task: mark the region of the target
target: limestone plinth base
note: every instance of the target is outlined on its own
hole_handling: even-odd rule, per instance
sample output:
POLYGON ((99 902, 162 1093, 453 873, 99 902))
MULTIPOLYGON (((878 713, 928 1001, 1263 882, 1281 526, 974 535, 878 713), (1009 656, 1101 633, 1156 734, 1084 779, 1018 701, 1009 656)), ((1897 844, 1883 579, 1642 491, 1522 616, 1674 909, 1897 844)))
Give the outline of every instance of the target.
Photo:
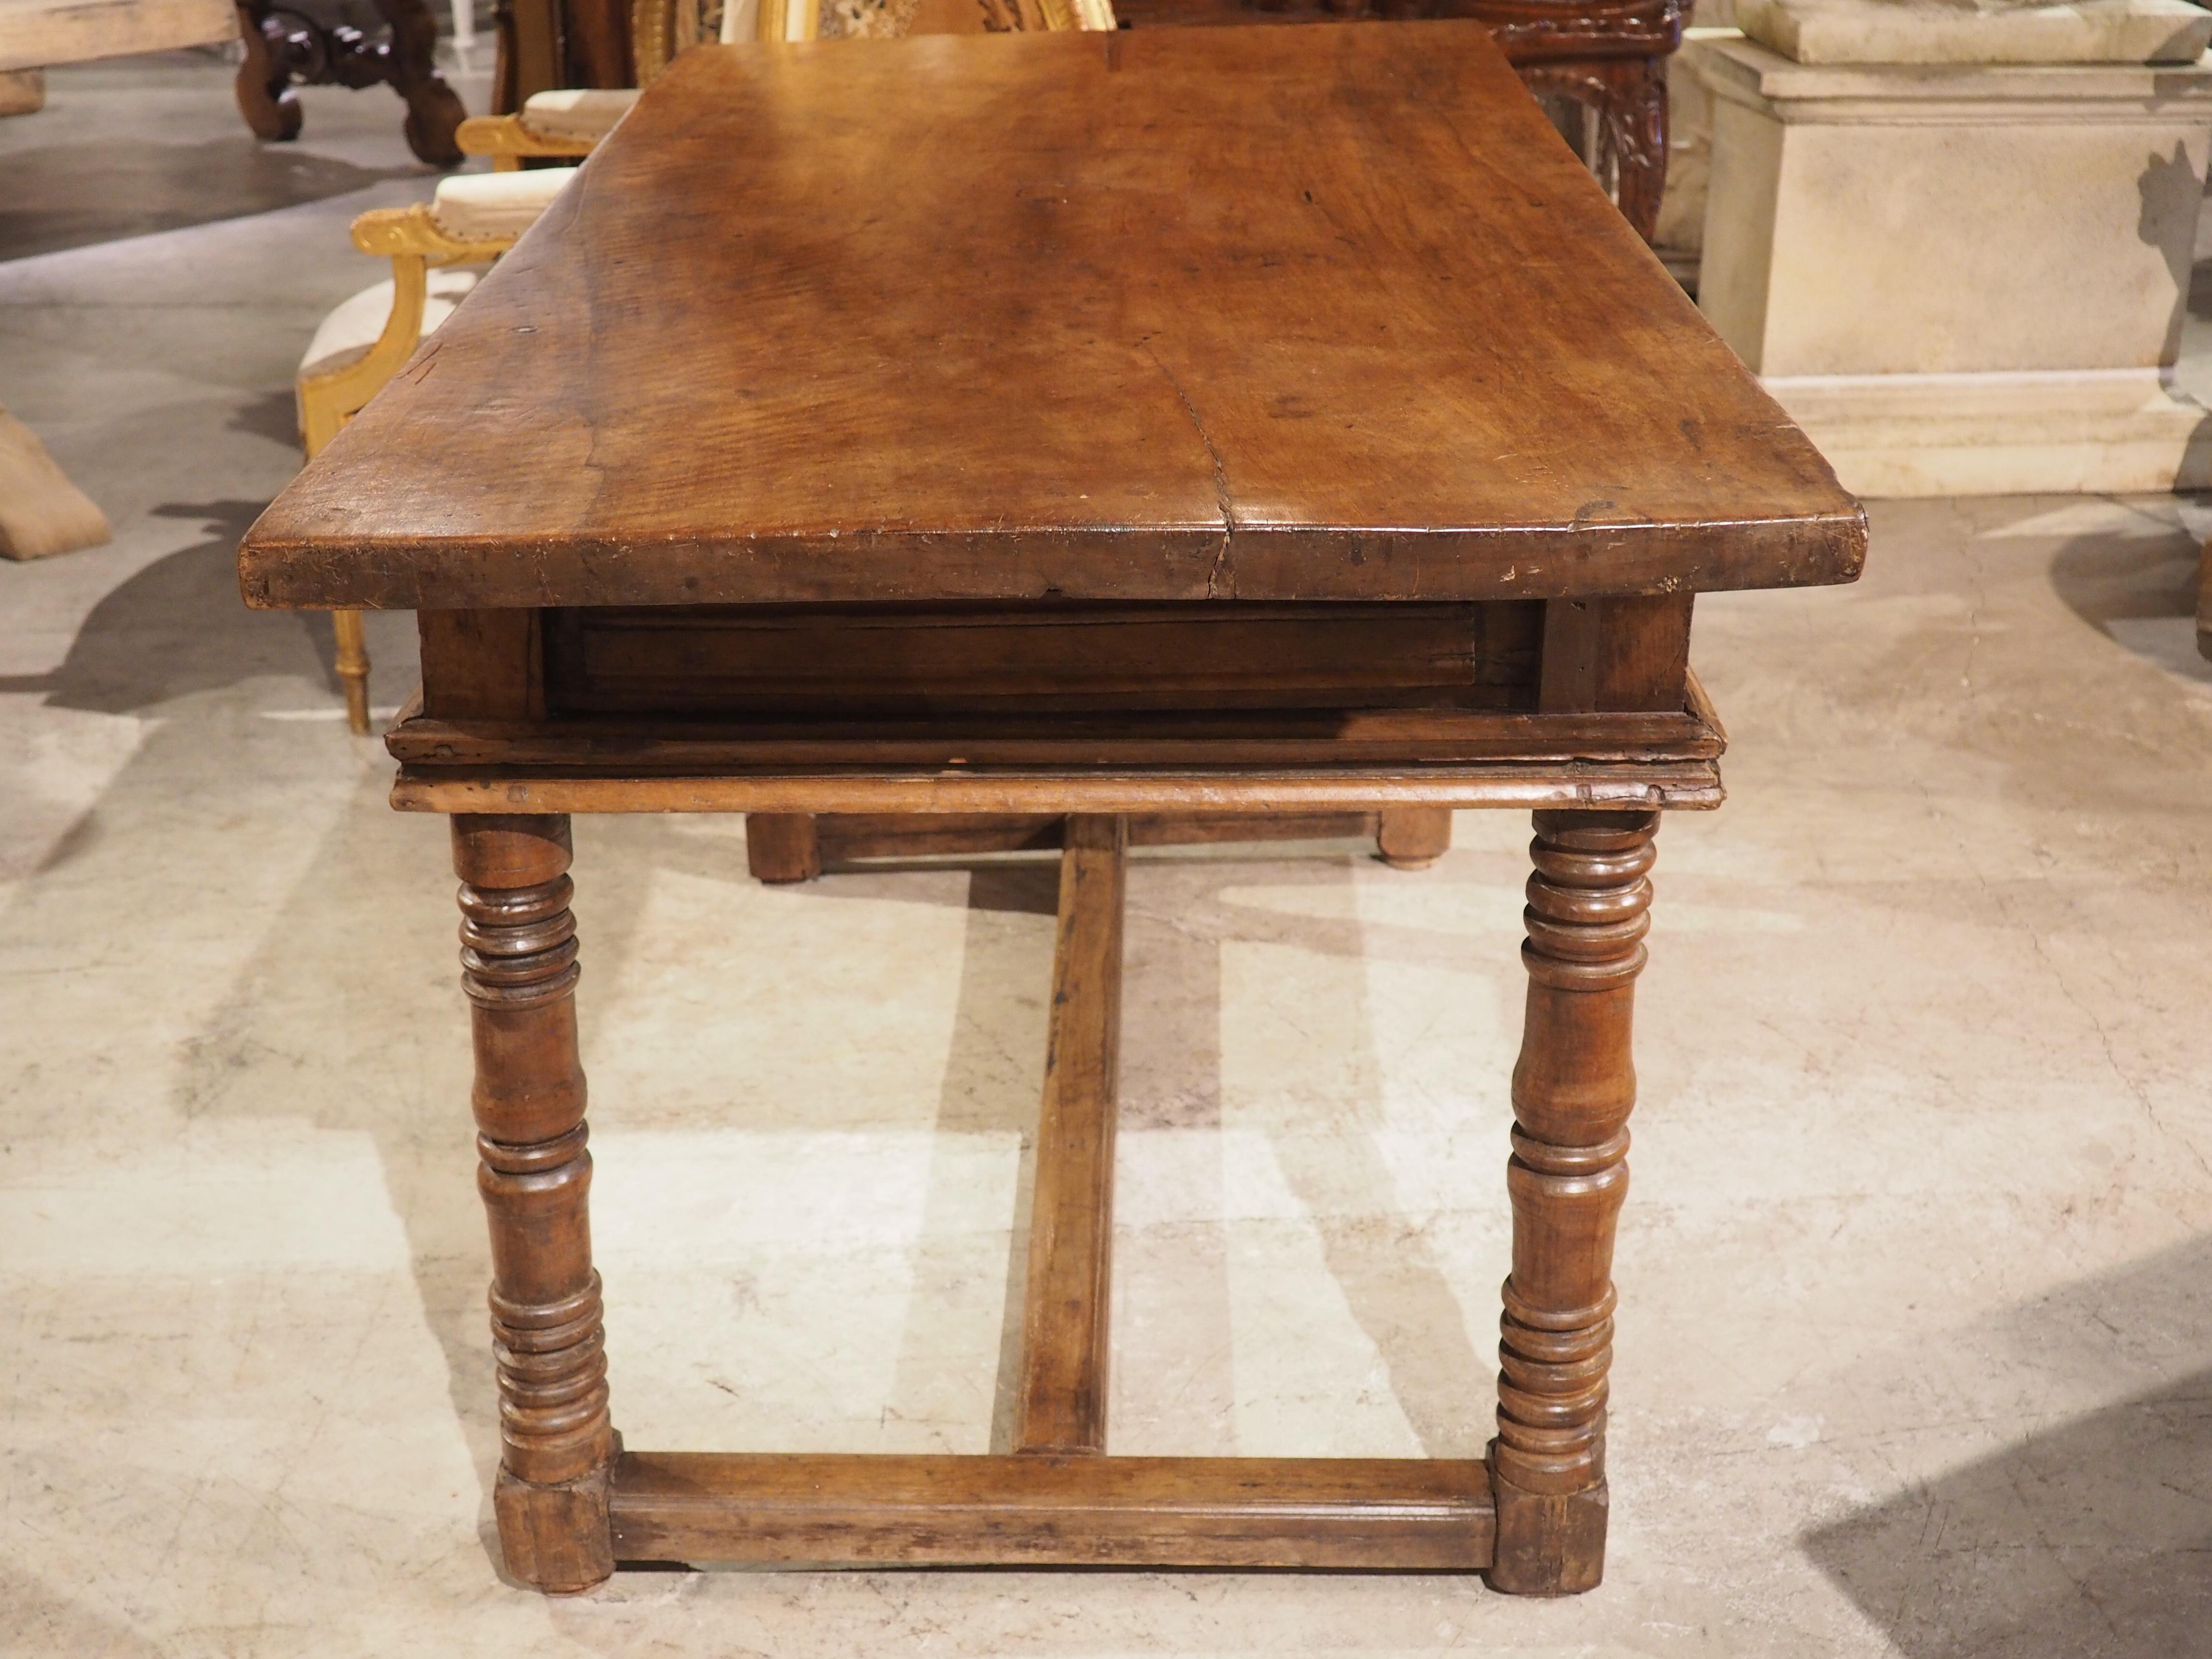
POLYGON ((2166 384, 2157 369, 1765 377, 1764 384, 1819 447, 1846 488, 1863 496, 1893 497, 2042 493, 2148 493, 2212 487, 2212 410, 2166 384))
POLYGON ((2166 489, 2202 479, 2201 407, 2162 388, 2158 373, 2177 356, 2212 131, 2212 58, 2185 64, 1802 64, 1747 40, 1703 42, 1694 61, 1713 97, 1711 163, 1698 301, 1714 326, 1814 437, 1848 486, 1869 495, 2166 489))
MULTIPOLYGON (((1686 27, 1681 46, 1664 60, 1668 94, 1668 173, 1653 246, 1668 269, 1694 295, 1701 258, 1711 147, 1711 96, 1697 66, 1697 56, 1710 42, 1741 42, 1744 35, 1733 27, 1686 27)), ((1698 15, 1720 9, 1700 0, 1698 15)))

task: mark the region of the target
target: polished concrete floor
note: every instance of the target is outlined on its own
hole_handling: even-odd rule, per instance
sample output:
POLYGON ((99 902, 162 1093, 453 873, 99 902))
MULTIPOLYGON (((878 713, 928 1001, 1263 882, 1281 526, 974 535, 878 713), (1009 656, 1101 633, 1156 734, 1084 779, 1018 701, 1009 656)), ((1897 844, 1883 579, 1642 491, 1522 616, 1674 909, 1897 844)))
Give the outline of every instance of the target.
MULTIPOLYGON (((647 1573, 551 1602, 501 1582, 487 1497, 496 1445, 443 826, 385 810, 389 762, 343 729, 323 621, 243 611, 230 568, 235 537, 295 467, 288 380, 315 318, 376 272, 343 240, 353 213, 425 193, 384 93, 310 94, 303 143, 264 151, 238 131, 219 65, 187 58, 56 74, 47 113, 0 125, 0 394, 117 520, 113 545, 0 576, 0 1653, 30 1655, 1431 1654, 2189 1659, 2212 1641, 2212 683, 2186 619, 2199 507, 2171 500, 2020 499, 1876 506, 1869 574, 1856 588, 1704 601, 1695 656, 1733 731, 1728 807, 1667 826, 1638 1041, 1644 1097, 1620 1254, 1609 1580, 1580 1600, 1516 1602, 1455 1577, 1134 1573, 647 1573)), ((694 818, 579 821, 578 901, 616 1416, 635 1446, 985 1450, 1004 1415, 1010 1251, 1041 1066, 1052 874, 1034 862, 836 877, 796 891, 749 884, 738 823, 694 818)), ((1341 846, 1146 855, 1133 872, 1113 1411, 1119 1450, 1474 1455, 1490 1415, 1525 822, 1462 814, 1455 851, 1427 873, 1395 873, 1341 846)), ((380 704, 412 685, 406 617, 373 618, 380 704)))

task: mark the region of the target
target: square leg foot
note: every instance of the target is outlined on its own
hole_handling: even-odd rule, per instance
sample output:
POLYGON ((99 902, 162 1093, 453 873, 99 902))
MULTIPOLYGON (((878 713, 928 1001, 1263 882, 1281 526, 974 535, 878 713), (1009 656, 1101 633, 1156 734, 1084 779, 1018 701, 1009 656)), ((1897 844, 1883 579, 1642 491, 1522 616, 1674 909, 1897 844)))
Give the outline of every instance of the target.
POLYGON ((757 880, 769 884, 788 884, 815 879, 822 874, 822 860, 817 817, 809 813, 755 813, 745 815, 745 830, 750 874, 757 880))
POLYGON ((538 1486, 520 1480, 501 1468, 495 1489, 495 1511, 507 1569, 514 1578, 548 1593, 574 1593, 590 1589, 611 1576, 615 1566, 610 1508, 611 1471, 605 1467, 583 1479, 557 1486, 538 1486))
POLYGON ((1450 808, 1388 808, 1380 811, 1376 836, 1378 857, 1393 868, 1412 871, 1426 869, 1450 848, 1454 817, 1450 808))
POLYGON ((1501 1480, 1493 1467, 1492 1473, 1496 1517, 1496 1544, 1487 1577, 1491 1589, 1511 1595, 1553 1596, 1577 1594, 1595 1588, 1602 1580, 1609 1500, 1605 1482, 1570 1495, 1548 1495, 1526 1492, 1501 1480))

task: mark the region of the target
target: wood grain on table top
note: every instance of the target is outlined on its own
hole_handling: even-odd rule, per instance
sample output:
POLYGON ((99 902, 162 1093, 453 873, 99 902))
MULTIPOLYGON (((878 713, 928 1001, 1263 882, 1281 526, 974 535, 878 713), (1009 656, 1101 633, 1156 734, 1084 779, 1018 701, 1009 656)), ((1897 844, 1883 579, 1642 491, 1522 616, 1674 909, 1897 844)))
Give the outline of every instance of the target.
POLYGON ((1447 599, 1782 586, 1850 580, 1863 557, 1864 518, 1810 443, 1720 342, 1554 133, 1477 22, 1449 21, 1308 27, 935 38, 696 49, 658 82, 550 210, 398 377, 270 507, 240 550, 245 593, 253 605, 460 607, 908 599, 1447 599))

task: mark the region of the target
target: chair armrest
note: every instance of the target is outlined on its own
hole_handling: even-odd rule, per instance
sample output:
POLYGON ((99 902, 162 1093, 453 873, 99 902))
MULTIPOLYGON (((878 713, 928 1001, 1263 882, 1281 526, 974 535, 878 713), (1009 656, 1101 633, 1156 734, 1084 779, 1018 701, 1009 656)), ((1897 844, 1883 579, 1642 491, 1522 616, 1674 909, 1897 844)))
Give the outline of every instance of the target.
POLYGON ((406 363, 422 338, 430 267, 489 263, 510 249, 574 174, 574 167, 449 176, 440 181, 432 203, 363 213, 352 222, 352 241, 362 252, 392 260, 392 301, 383 330, 365 356, 329 373, 301 375, 296 387, 303 442, 311 459, 406 363))
POLYGON ((456 130, 456 144, 465 155, 492 157, 495 172, 519 172, 525 159, 554 159, 576 161, 589 153, 590 144, 563 138, 547 138, 532 131, 517 114, 468 118, 456 130))
POLYGON ((560 140, 593 145, 605 137, 635 105, 640 94, 637 88, 602 89, 569 88, 544 91, 532 95, 525 103, 519 118, 526 129, 547 142, 560 140))
POLYGON ((580 159, 610 132, 635 101, 638 93, 633 89, 560 89, 533 94, 517 114, 475 118, 463 123, 456 139, 465 154, 492 156, 495 171, 519 171, 522 160, 537 158, 580 159))
POLYGON ((411 256, 428 265, 486 262, 509 250, 517 238, 513 235, 487 237, 456 234, 441 224, 432 204, 420 204, 402 209, 373 210, 358 216, 352 226, 352 242, 361 252, 399 260, 411 256))
MULTIPOLYGON (((422 341, 428 301, 428 268, 489 263, 510 248, 528 222, 503 234, 494 234, 482 221, 454 222, 433 203, 362 213, 352 223, 352 240, 361 252, 391 258, 393 274, 390 309, 378 337, 364 354, 326 373, 302 374, 295 386, 303 447, 312 459, 358 410, 403 368, 422 341)), ((542 178, 542 174, 459 175, 483 181, 542 178)), ((563 169, 552 180, 554 190, 570 170, 563 169)), ((547 200, 553 191, 542 185, 535 188, 547 200)), ((440 185, 440 198, 456 179, 448 179, 440 185)))
MULTIPOLYGON (((501 252, 532 226, 575 174, 577 168, 568 166, 516 172, 449 175, 439 181, 432 203, 403 232, 394 228, 414 248, 441 262, 491 257, 484 252, 461 251, 496 244, 501 252), (424 241, 426 237, 438 240, 434 249, 424 241)), ((374 212, 356 222, 356 245, 374 253, 388 251, 381 246, 369 250, 362 242, 360 227, 379 218, 374 212)))

